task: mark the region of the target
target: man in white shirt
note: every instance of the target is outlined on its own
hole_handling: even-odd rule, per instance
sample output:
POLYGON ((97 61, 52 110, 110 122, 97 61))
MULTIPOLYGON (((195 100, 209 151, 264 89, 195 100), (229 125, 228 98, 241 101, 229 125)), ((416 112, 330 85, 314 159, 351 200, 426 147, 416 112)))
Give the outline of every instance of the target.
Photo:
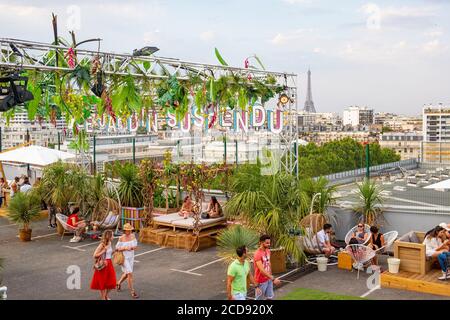
POLYGON ((29 178, 27 177, 24 178, 24 182, 23 184, 20 188, 20 192, 26 193, 27 192, 32 189, 32 187, 29 181, 29 178))
POLYGON ((323 229, 316 233, 315 240, 319 246, 320 250, 327 256, 333 255, 332 254, 336 251, 335 247, 332 246, 330 240, 330 235, 332 231, 332 227, 331 224, 326 223, 325 225, 324 223, 323 229))

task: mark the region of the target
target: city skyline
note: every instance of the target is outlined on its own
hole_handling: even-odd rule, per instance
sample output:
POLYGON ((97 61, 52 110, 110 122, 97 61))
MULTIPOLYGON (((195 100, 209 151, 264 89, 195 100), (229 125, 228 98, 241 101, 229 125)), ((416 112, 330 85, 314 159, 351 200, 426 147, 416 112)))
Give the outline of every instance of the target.
MULTIPOLYGON (((75 29, 78 41, 99 36, 102 40, 101 49, 119 52, 131 52, 146 45, 156 45, 160 50, 156 55, 218 64, 213 48, 218 48, 226 61, 232 66, 243 66, 245 58, 256 53, 268 69, 298 73, 299 109, 303 107, 306 96, 308 68, 314 75, 314 103, 318 112, 341 112, 345 108, 352 105, 368 106, 378 112, 393 112, 409 115, 419 115, 424 104, 450 103, 450 95, 446 75, 450 69, 449 49, 450 1, 440 0, 382 1, 347 1, 338 5, 331 1, 299 0, 276 0, 260 3, 253 0, 246 1, 244 7, 237 1, 192 2, 170 1, 132 1, 124 3, 116 1, 100 2, 78 1, 76 5, 54 1, 0 0, 0 11, 12 13, 4 15, 0 36, 47 42, 52 42, 51 12, 58 14, 60 35, 69 39, 68 24, 75 29)), ((96 43, 82 47, 96 48, 96 43)))

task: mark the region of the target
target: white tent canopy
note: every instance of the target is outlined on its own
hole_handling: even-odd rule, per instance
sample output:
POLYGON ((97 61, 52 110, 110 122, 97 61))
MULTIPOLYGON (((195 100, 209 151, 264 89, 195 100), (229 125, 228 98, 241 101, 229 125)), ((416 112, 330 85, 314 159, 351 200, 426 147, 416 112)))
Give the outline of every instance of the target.
POLYGON ((425 187, 423 188, 430 189, 450 189, 450 179, 447 179, 431 185, 425 187))
POLYGON ((35 166, 43 167, 51 164, 56 162, 60 160, 64 161, 75 157, 75 155, 70 153, 64 152, 57 150, 39 146, 26 146, 9 151, 4 152, 0 154, 0 162, 11 162, 16 163, 29 164, 35 166))

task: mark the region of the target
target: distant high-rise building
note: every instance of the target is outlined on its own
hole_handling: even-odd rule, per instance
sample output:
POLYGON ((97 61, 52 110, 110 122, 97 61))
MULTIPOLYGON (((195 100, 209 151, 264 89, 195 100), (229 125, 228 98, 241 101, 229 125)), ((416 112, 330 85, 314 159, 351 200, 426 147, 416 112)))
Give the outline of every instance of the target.
POLYGON ((311 72, 312 71, 308 70, 308 79, 307 92, 305 104, 304 109, 304 111, 314 113, 316 112, 313 101, 312 100, 311 80, 311 72))

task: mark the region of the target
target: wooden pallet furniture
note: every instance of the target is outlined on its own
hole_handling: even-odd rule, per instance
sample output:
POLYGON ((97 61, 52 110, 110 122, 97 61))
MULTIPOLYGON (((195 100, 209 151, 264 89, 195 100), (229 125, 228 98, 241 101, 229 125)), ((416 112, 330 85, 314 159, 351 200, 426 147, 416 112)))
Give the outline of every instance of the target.
POLYGON ((408 272, 417 273, 421 275, 424 275, 432 269, 432 265, 436 260, 427 259, 426 254, 426 247, 423 243, 423 241, 426 233, 417 231, 413 231, 409 233, 404 235, 396 241, 394 243, 394 257, 400 259, 400 270, 408 272))
POLYGON ((400 271, 396 274, 392 274, 386 271, 381 274, 381 287, 386 288, 400 289, 405 290, 445 296, 450 296, 450 280, 445 281, 437 280, 442 274, 441 270, 437 269, 432 269, 424 275, 414 272, 400 271))

